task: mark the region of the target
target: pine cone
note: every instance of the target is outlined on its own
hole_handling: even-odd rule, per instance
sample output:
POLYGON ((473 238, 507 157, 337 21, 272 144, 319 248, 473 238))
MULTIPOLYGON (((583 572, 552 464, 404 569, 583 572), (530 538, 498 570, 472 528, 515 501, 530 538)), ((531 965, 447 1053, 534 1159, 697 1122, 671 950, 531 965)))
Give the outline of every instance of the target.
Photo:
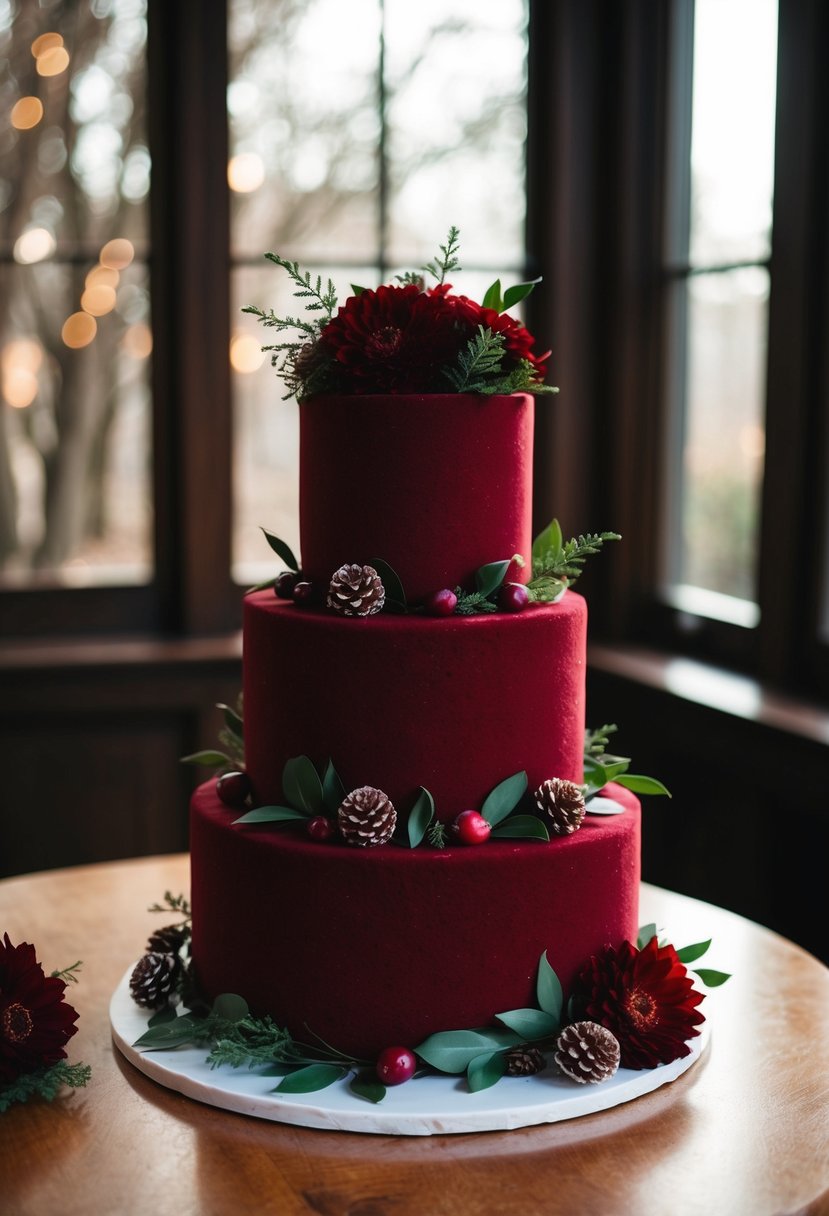
POLYGON ((178 954, 182 947, 190 939, 190 930, 188 925, 169 925, 154 931, 150 936, 147 943, 146 951, 150 953, 154 952, 164 954, 178 954))
POLYGON ((506 1076, 527 1076, 537 1074, 546 1067, 546 1060, 539 1048, 525 1044, 522 1044, 511 1049, 505 1053, 506 1069, 506 1076))
POLYGON ((386 794, 372 787, 363 786, 348 794, 338 809, 338 827, 347 844, 372 847, 387 843, 394 831, 397 817, 395 808, 386 794))
POLYGON ((545 813, 554 832, 560 835, 570 835, 580 827, 585 814, 585 799, 579 786, 572 782, 561 778, 551 778, 540 785, 534 795, 536 806, 545 813))
POLYGON ((130 980, 130 992, 137 1004, 150 1009, 158 1009, 168 1004, 170 995, 175 992, 182 967, 181 961, 177 955, 168 953, 151 952, 144 955, 134 967, 130 980))
POLYGON ((340 567, 331 578, 327 599, 327 606, 346 616, 366 616, 375 614, 381 611, 385 602, 385 589, 377 572, 372 566, 346 565, 340 567))
POLYGON ((598 1083, 612 1077, 619 1067, 620 1053, 620 1044, 611 1032, 596 1022, 582 1021, 567 1026, 560 1034, 556 1045, 555 1060, 562 1072, 578 1083, 598 1083))

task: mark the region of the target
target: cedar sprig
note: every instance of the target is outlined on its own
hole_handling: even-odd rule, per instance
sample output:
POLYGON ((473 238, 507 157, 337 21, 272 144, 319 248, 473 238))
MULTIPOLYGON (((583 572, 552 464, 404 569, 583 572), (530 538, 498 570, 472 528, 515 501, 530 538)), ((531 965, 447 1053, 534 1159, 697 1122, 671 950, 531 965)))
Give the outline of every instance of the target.
POLYGON ((65 1060, 61 1060, 49 1066, 20 1076, 8 1084, 0 1087, 0 1113, 5 1112, 13 1103, 25 1102, 31 1097, 36 1095, 51 1103, 64 1086, 72 1088, 85 1087, 91 1078, 91 1067, 86 1064, 71 1064, 65 1060))
POLYGON ((189 924, 192 915, 190 903, 182 893, 174 897, 169 890, 164 893, 163 904, 156 903, 147 909, 150 913, 165 913, 174 912, 182 917, 182 924, 189 924))
POLYGON ((605 724, 595 730, 587 729, 585 733, 584 752, 585 757, 598 759, 607 754, 610 736, 616 732, 618 728, 616 724, 605 724))
POLYGON ((427 830, 427 838, 431 846, 437 849, 442 849, 446 847, 447 835, 445 825, 435 817, 427 830))
POLYGON ((79 982, 77 972, 82 968, 83 964, 80 959, 68 967, 62 970, 53 970, 50 977, 60 979, 66 984, 79 982))
POLYGON ((319 329, 330 320, 337 305, 337 292, 332 280, 328 279, 324 291, 322 285, 322 278, 318 274, 315 284, 312 284, 310 272, 301 273, 298 262, 293 262, 273 253, 266 253, 266 258, 285 270, 297 286, 293 294, 295 298, 310 300, 305 306, 308 311, 321 311, 325 313, 325 320, 318 323, 319 329))
POLYGON ((459 229, 454 225, 449 228, 446 244, 439 246, 440 254, 434 261, 430 262, 423 267, 423 271, 431 275, 436 279, 438 284, 443 284, 448 273, 461 269, 457 255, 459 248, 459 229))
POLYGON ((583 572, 583 567, 587 557, 599 553, 605 543, 622 539, 619 533, 607 531, 597 534, 589 533, 570 539, 533 556, 533 578, 528 586, 534 589, 537 581, 554 579, 573 584, 583 572))
POLYGON ((513 367, 505 371, 502 367, 505 354, 503 334, 493 332, 490 328, 479 325, 476 335, 467 342, 465 350, 461 350, 454 367, 444 369, 444 373, 456 391, 489 395, 498 394, 508 395, 515 392, 554 393, 559 389, 539 382, 537 371, 528 360, 522 359, 513 367))
POLYGON ((466 592, 459 586, 455 588, 457 602, 454 612, 458 615, 472 615, 480 613, 494 613, 496 609, 496 604, 486 596, 478 592, 466 592))

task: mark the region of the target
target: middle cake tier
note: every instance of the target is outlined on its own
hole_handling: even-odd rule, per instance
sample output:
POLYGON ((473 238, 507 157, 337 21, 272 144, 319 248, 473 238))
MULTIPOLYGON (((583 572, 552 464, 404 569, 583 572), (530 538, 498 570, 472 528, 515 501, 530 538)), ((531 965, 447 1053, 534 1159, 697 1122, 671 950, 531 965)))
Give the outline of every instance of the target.
POLYGON ((348 791, 366 784, 384 791, 400 812, 407 812, 422 785, 432 793, 438 817, 448 823, 463 809, 478 808, 495 784, 525 769, 531 791, 551 776, 583 781, 586 628, 587 612, 583 598, 570 591, 555 605, 533 605, 522 613, 443 618, 383 615, 355 619, 298 607, 265 591, 247 596, 244 609, 244 696, 246 761, 257 805, 283 802, 282 775, 286 760, 305 754, 321 768, 330 758, 348 791))

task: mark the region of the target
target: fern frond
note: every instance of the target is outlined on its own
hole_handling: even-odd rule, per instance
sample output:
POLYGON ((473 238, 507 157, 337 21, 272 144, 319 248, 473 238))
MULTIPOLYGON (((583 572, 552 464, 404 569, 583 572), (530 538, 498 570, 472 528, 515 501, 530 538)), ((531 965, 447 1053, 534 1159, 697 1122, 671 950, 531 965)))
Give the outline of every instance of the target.
POLYGON ((441 256, 424 266, 423 270, 434 277, 439 284, 443 284, 448 273, 461 269, 457 254, 459 247, 459 229, 453 225, 449 230, 446 244, 439 247, 441 256))

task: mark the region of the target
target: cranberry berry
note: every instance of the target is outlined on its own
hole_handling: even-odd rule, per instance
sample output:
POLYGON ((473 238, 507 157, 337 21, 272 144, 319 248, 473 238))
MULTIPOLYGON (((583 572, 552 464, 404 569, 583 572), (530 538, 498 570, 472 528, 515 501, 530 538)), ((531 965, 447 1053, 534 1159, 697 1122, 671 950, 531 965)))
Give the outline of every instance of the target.
POLYGON ((289 600, 293 598, 294 589, 300 577, 297 573, 290 571, 285 571, 275 578, 274 588, 275 593, 278 598, 289 600))
POLYGON ((424 602, 424 611, 427 615, 439 617, 452 615, 457 605, 457 596, 451 589, 445 588, 429 594, 424 602))
POLYGON ((292 597, 294 602, 301 605, 307 604, 312 600, 314 593, 314 588, 312 583, 304 580, 301 580, 296 582, 293 588, 292 597))
POLYGON ((307 827, 307 832, 310 838, 315 841, 324 841, 329 839, 333 836, 335 829, 332 820, 322 815, 318 815, 309 820, 307 827))
POLYGON ((458 815, 452 825, 452 831, 461 843, 471 845, 482 844, 490 837, 491 825, 480 813, 474 810, 465 810, 458 815))
POLYGON ((250 779, 247 773, 240 771, 226 772, 217 781, 216 791, 220 800, 228 807, 241 807, 252 792, 252 787, 250 779))
POLYGON ((401 1084, 411 1079, 417 1069, 417 1059, 412 1051, 404 1047, 388 1047, 381 1052, 376 1064, 376 1070, 378 1077, 385 1085, 392 1086, 401 1084))
POLYGON ((502 611, 514 613, 523 611, 530 601, 530 596, 526 587, 520 583, 507 583, 501 588, 498 599, 498 606, 502 611))

